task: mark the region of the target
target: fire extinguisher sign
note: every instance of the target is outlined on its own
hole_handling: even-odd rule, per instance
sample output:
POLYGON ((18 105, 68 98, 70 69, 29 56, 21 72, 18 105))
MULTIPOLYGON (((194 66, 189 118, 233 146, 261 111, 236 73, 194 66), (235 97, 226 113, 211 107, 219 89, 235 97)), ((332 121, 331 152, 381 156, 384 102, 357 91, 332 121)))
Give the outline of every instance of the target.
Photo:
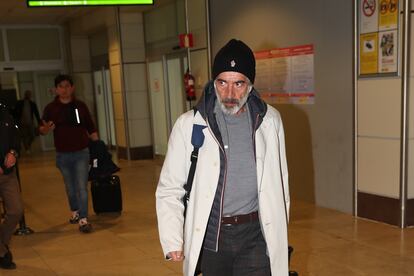
POLYGON ((192 48, 194 45, 193 40, 193 36, 190 32, 189 34, 180 34, 179 36, 179 40, 180 48, 192 48))
POLYGON ((195 88, 195 79, 194 77, 188 69, 184 76, 184 82, 186 97, 187 101, 191 101, 190 102, 196 99, 195 88))

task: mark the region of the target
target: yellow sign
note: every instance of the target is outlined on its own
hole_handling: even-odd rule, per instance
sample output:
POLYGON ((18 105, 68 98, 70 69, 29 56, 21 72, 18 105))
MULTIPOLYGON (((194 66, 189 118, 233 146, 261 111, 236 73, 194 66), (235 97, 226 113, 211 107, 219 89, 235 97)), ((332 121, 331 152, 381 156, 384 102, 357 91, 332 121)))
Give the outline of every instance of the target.
POLYGON ((360 74, 374 74, 378 73, 378 33, 370 33, 368 34, 364 34, 360 35, 360 74))
POLYGON ((399 6, 398 0, 381 0, 379 4, 379 11, 380 9, 379 17, 379 29, 381 30, 385 30, 396 29, 398 26, 398 4, 399 6))

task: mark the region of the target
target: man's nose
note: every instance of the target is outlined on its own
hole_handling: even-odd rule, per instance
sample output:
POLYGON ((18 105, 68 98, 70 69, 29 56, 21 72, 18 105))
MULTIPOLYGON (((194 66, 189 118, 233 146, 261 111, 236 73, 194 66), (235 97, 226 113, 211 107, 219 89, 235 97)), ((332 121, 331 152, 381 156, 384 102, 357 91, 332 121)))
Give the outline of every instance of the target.
POLYGON ((234 98, 235 94, 234 96, 234 91, 235 91, 232 84, 228 85, 227 89, 226 93, 227 91, 227 98, 234 98))

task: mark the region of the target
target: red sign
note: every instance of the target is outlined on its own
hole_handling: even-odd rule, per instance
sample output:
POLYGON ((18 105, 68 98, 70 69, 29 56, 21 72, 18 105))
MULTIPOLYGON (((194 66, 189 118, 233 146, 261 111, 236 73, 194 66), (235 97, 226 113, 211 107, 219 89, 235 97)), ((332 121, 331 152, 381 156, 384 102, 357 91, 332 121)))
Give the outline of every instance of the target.
POLYGON ((375 11, 376 7, 376 0, 364 0, 363 3, 363 12, 365 16, 369 17, 373 15, 375 11))
POLYGON ((193 43, 193 36, 190 32, 189 34, 179 34, 179 39, 180 45, 179 43, 180 48, 192 48, 194 46, 193 43))
POLYGON ((255 52, 254 55, 256 59, 264 59, 282 57, 287 57, 300 55, 313 54, 314 52, 313 44, 310 44, 306 45, 296 46, 284 48, 280 48, 255 52))

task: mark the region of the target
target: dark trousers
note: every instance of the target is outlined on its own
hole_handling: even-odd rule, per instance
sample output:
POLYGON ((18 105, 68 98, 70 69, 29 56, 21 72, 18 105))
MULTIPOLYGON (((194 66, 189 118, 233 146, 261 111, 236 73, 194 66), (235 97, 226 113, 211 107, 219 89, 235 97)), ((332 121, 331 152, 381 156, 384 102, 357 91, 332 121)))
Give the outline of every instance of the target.
POLYGON ((219 244, 219 248, 218 252, 213 252, 209 250, 203 249, 201 263, 201 269, 204 276, 271 276, 269 257, 266 254, 266 244, 261 231, 259 221, 236 225, 222 225, 220 233, 219 244))
POLYGON ((7 251, 7 247, 9 244, 16 227, 20 220, 22 216, 23 212, 23 206, 22 202, 19 188, 17 180, 16 174, 14 171, 7 175, 0 175, 0 197, 2 198, 5 210, 5 217, 3 221, 0 225, 0 257, 4 256, 7 251))
POLYGON ((30 150, 30 149, 35 137, 34 128, 34 126, 32 125, 22 125, 20 129, 21 133, 21 136, 22 140, 25 150, 30 150))

